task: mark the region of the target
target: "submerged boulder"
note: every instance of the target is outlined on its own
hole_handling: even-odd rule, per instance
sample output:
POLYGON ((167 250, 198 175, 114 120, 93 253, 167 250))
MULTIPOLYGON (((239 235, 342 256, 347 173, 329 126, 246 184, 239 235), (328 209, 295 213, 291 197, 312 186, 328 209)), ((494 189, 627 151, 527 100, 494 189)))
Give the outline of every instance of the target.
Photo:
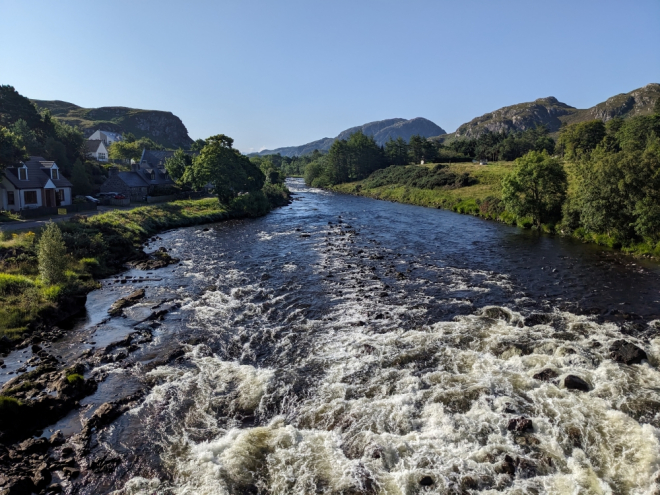
POLYGON ((586 381, 579 377, 574 375, 567 375, 564 379, 564 385, 566 389, 577 390, 583 391, 587 392, 591 390, 590 386, 586 381))
POLYGON ((549 368, 547 368, 533 375, 534 379, 547 382, 558 377, 558 373, 553 370, 549 368))
POLYGON ((617 340, 610 346, 610 356, 614 361, 628 365, 635 364, 640 364, 642 361, 647 359, 647 355, 644 350, 629 342, 624 340, 617 340))

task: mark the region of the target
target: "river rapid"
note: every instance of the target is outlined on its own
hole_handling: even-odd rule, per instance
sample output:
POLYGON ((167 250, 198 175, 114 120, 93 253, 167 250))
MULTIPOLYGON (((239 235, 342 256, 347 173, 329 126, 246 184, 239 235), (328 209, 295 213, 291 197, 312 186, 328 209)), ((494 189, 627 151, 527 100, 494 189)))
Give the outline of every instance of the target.
POLYGON ((144 390, 146 395, 110 425, 96 431, 88 459, 121 459, 110 469, 85 472, 66 489, 78 494, 412 494, 416 493, 605 494, 652 494, 660 491, 660 270, 657 266, 567 239, 553 238, 450 212, 341 195, 305 187, 299 179, 288 182, 297 200, 261 219, 222 223, 167 232, 148 248, 164 247, 183 264, 154 272, 162 281, 144 283, 146 299, 126 312, 127 318, 102 319, 109 304, 137 286, 106 281, 103 289, 89 295, 87 328, 95 343, 140 319, 140 311, 162 301, 175 305, 155 331, 155 339, 143 345, 124 362, 103 365, 105 380, 81 408, 54 427, 73 434, 100 403, 144 390), (630 366, 610 359, 610 345, 621 338, 644 349, 649 359, 630 366), (587 383, 590 391, 569 390, 563 385, 566 375, 576 375, 587 383), (174 350, 176 358, 163 365, 157 358, 174 350), (533 377, 546 369, 545 379, 533 377))

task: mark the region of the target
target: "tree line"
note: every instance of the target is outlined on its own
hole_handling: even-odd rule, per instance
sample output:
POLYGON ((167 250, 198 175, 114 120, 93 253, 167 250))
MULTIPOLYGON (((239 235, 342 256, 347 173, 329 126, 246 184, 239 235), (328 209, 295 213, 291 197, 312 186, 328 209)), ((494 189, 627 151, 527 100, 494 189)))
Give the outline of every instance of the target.
POLYGON ((261 214, 274 206, 280 206, 289 202, 289 192, 284 183, 285 176, 281 172, 271 161, 250 159, 233 147, 233 139, 223 134, 218 134, 203 140, 197 140, 194 144, 197 151, 192 154, 180 149, 165 161, 165 168, 178 186, 184 190, 199 190, 206 187, 211 187, 221 203, 229 206, 233 209, 247 209, 256 215, 261 214))
POLYGON ((508 210, 521 217, 529 217, 538 228, 545 224, 554 225, 556 229, 617 247, 646 242, 654 246, 660 239, 660 100, 655 105, 654 114, 626 119, 614 118, 606 123, 596 120, 575 124, 562 128, 556 144, 556 156, 551 156, 546 150, 530 152, 516 161, 516 169, 503 180, 502 200, 508 210))

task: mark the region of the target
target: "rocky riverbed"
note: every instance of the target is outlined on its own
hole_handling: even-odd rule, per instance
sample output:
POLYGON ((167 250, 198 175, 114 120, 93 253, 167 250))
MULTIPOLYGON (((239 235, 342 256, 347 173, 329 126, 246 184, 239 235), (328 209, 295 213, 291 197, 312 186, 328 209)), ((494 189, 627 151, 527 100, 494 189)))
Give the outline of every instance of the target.
POLYGON ((293 183, 300 200, 255 221, 236 221, 169 232, 151 240, 146 249, 178 261, 158 269, 146 265, 107 280, 86 300, 87 315, 68 329, 52 329, 5 357, 4 389, 40 412, 28 439, 5 432, 0 449, 0 487, 7 493, 138 494, 317 493, 474 493, 487 490, 506 493, 653 493, 660 484, 660 292, 658 267, 566 240, 546 238, 453 213, 330 194, 293 183))

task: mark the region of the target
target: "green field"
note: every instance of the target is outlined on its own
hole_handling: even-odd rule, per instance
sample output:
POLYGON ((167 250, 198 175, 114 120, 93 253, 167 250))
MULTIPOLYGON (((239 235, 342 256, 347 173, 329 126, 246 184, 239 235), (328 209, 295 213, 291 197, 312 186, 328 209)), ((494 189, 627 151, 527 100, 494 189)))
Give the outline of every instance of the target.
MULTIPOLYGON (((459 174, 466 173, 478 180, 477 184, 466 187, 452 189, 448 188, 422 189, 405 186, 390 185, 369 189, 363 187, 363 181, 347 183, 333 186, 332 190, 344 193, 360 195, 377 199, 400 202, 422 206, 448 209, 462 213, 477 215, 510 223, 515 223, 510 215, 496 213, 490 209, 483 207, 484 203, 491 204, 493 199, 499 200, 501 196, 501 180, 514 166, 514 162, 493 162, 487 165, 464 163, 447 164, 449 171, 459 174)), ((427 164, 423 167, 432 167, 436 164, 427 164)), ((420 165, 410 165, 415 167, 420 165)))

